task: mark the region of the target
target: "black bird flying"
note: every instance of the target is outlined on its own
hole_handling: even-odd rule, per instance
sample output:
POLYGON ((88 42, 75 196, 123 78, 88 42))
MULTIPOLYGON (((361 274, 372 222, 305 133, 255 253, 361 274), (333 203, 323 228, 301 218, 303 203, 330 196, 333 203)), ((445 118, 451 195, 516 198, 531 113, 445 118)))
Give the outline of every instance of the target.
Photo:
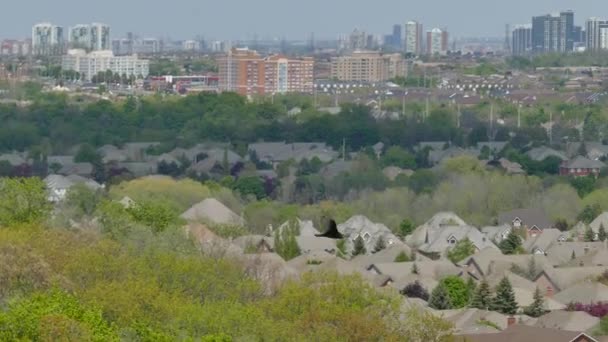
POLYGON ((343 235, 338 231, 336 222, 332 219, 330 219, 328 224, 327 229, 324 233, 320 234, 315 234, 316 237, 323 237, 333 239, 342 239, 343 235))

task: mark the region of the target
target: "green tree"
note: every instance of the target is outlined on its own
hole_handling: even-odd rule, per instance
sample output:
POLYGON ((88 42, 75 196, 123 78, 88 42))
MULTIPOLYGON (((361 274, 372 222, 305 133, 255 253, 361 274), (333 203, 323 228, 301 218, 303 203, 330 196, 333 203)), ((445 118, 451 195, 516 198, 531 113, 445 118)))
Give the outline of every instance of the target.
POLYGON ((394 262, 398 263, 409 262, 410 260, 407 254, 403 251, 396 256, 394 262))
POLYGON ((234 189, 244 195, 251 195, 255 196, 258 200, 267 197, 265 192, 263 183, 261 179, 255 175, 251 177, 243 177, 238 179, 235 184, 234 189))
POLYGON ((374 249, 374 253, 376 253, 380 251, 385 249, 386 248, 386 244, 383 237, 381 235, 377 240, 374 249))
POLYGON ((46 293, 39 293, 11 303, 6 311, 0 314, 0 340, 6 341, 25 340, 66 340, 119 341, 118 335, 110 323, 104 320, 101 310, 93 306, 81 304, 77 298, 60 290, 53 290, 46 293))
POLYGON ((587 227, 585 231, 584 238, 585 242, 591 242, 595 241, 595 234, 591 228, 592 227, 587 227))
POLYGON ((589 194, 595 190, 596 179, 594 175, 590 175, 586 177, 576 177, 571 180, 571 184, 577 191, 580 197, 582 198, 589 194))
POLYGON ((274 248, 277 254, 279 254, 284 260, 288 261, 300 255, 301 253, 299 246, 296 239, 299 230, 297 221, 290 220, 288 224, 281 229, 276 231, 274 237, 274 248))
POLYGON ((96 191, 91 189, 82 183, 77 183, 70 188, 67 193, 66 198, 66 205, 77 210, 76 217, 89 216, 93 215, 100 201, 102 196, 100 191, 96 191))
POLYGON ((498 247, 499 247, 503 254, 509 255, 512 254, 518 254, 520 251, 522 247, 522 243, 521 238, 514 232, 510 232, 512 233, 509 233, 508 237, 500 242, 498 247))
POLYGON ((51 206, 47 199, 47 192, 45 183, 40 178, 0 178, 0 226, 9 226, 17 224, 24 224, 39 223, 45 220, 50 212, 51 206))
POLYGON ((449 294, 444 284, 445 283, 440 282, 433 290, 430 297, 429 302, 429 307, 430 307, 436 310, 447 310, 452 309, 452 303, 451 305, 449 294))
POLYGON ((504 277, 497 286, 495 290, 495 295, 492 300, 491 309, 498 312, 508 315, 511 315, 517 313, 518 305, 515 299, 515 295, 511 284, 508 278, 504 277))
POLYGON ((464 238, 456 244, 453 248, 448 251, 448 257, 453 263, 457 263, 463 260, 469 256, 474 254, 476 249, 474 245, 468 238, 464 238))
POLYGON ((417 193, 431 193, 439 182, 438 178, 432 171, 424 169, 425 170, 417 170, 409 179, 408 183, 408 187, 413 191, 417 193))
POLYGON ((545 302, 542 294, 541 293, 540 289, 537 287, 534 293, 533 299, 534 299, 532 304, 524 309, 524 314, 525 314, 532 317, 539 317, 543 315, 547 312, 545 308, 545 302))
POLYGON ((492 301, 490 287, 487 281, 483 279, 475 291, 471 302, 470 307, 479 309, 484 310, 489 310, 491 306, 492 301))
POLYGON ((415 229, 415 227, 412 221, 406 218, 402 220, 399 226, 398 235, 399 237, 403 239, 407 236, 411 234, 415 229))
POLYGON ((598 239, 603 242, 608 238, 608 234, 605 229, 603 223, 601 223, 599 228, 598 235, 598 239))
POLYGON ((383 156, 381 162, 384 167, 391 166, 396 166, 403 169, 412 169, 416 168, 416 163, 415 156, 398 146, 391 146, 386 152, 383 156))
POLYGON ((440 283, 446 290, 448 294, 449 300, 452 308, 460 308, 465 307, 468 303, 470 298, 470 294, 469 289, 467 285, 461 277, 455 276, 449 276, 442 279, 440 283))
POLYGON ((600 205, 598 204, 595 204, 591 205, 586 205, 578 216, 577 218, 581 221, 587 224, 591 223, 594 219, 602 213, 602 209, 600 205))
POLYGON ((166 230, 171 225, 177 222, 177 215, 175 211, 166 204, 158 201, 143 201, 138 202, 126 209, 128 213, 132 216, 133 220, 149 227, 155 232, 161 232, 166 230))
POLYGON ((360 236, 359 236, 355 239, 354 243, 352 255, 354 256, 363 255, 367 254, 367 252, 364 239, 360 236))
POLYGON ((94 164, 99 162, 101 159, 101 157, 94 147, 89 144, 85 143, 80 146, 75 156, 74 157, 74 161, 78 163, 84 163, 86 162, 94 164))

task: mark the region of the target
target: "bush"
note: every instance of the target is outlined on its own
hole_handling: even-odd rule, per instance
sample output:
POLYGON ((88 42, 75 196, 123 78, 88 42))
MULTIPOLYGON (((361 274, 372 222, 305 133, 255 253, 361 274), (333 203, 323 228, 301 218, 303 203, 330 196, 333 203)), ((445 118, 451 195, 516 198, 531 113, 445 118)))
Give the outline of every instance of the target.
POLYGON ((417 298, 421 299, 425 301, 428 301, 430 296, 427 290, 417 281, 413 283, 408 284, 405 288, 400 291, 401 294, 409 298, 417 298))
POLYGON ((585 312, 592 316, 596 317, 601 318, 608 316, 608 302, 599 302, 595 303, 586 304, 578 303, 569 303, 566 309, 568 311, 574 311, 585 312))

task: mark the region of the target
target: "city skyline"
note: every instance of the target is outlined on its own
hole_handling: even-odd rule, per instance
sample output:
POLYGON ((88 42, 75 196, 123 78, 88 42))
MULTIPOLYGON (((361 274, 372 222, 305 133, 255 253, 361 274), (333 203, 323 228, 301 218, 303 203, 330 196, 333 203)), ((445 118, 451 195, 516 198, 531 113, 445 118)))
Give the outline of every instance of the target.
POLYGON ((540 0, 532 2, 520 0, 499 3, 476 0, 466 0, 456 3, 447 0, 430 3, 406 3, 395 0, 382 0, 358 7, 356 1, 337 0, 330 3, 319 0, 311 0, 299 8, 295 16, 293 4, 278 0, 262 0, 255 2, 235 0, 230 3, 205 1, 183 0, 167 5, 153 5, 150 1, 136 0, 127 2, 115 0, 91 3, 84 7, 74 0, 59 0, 52 2, 36 0, 10 1, 9 10, 0 14, 0 38, 26 38, 33 25, 40 22, 51 22, 65 28, 86 22, 102 22, 111 26, 113 38, 123 37, 126 32, 137 32, 143 36, 168 37, 175 39, 188 39, 198 35, 213 39, 234 40, 280 38, 295 40, 305 40, 313 31, 317 39, 334 39, 338 36, 348 34, 354 27, 377 35, 390 31, 393 24, 403 25, 410 20, 417 20, 427 27, 447 27, 453 37, 499 37, 504 35, 504 24, 519 24, 529 22, 531 16, 571 9, 576 13, 576 23, 581 26, 587 18, 608 16, 608 3, 572 3, 566 0, 540 0), (334 13, 348 13, 339 17, 334 13))

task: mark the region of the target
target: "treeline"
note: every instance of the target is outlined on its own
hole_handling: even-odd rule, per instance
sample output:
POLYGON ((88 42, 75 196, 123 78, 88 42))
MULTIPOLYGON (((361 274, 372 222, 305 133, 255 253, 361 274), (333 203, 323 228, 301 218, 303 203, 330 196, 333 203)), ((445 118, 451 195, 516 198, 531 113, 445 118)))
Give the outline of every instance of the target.
POLYGON ((515 56, 507 59, 507 65, 512 68, 521 69, 527 69, 541 67, 568 67, 585 66, 604 67, 608 66, 608 54, 604 52, 585 52, 581 53, 571 53, 567 54, 563 53, 551 53, 541 54, 531 57, 515 56))
POLYGON ((260 141, 322 141, 339 148, 345 139, 348 149, 355 151, 383 140, 388 145, 411 145, 422 140, 463 140, 455 126, 455 119, 447 110, 434 110, 425 122, 409 119, 388 122, 373 120, 368 107, 356 105, 346 105, 340 114, 333 116, 308 108, 297 118, 289 118, 286 114, 288 105, 280 103, 250 103, 236 94, 225 93, 220 95, 208 94, 169 98, 155 97, 135 98, 131 97, 122 102, 99 101, 91 104, 75 103, 63 94, 46 94, 37 96, 31 106, 24 108, 4 104, 0 106, 0 119, 4 123, 0 129, 0 150, 26 150, 38 145, 50 145, 56 154, 80 143, 89 143, 95 146, 110 144, 120 145, 132 141, 159 141, 172 146, 191 146, 202 141, 229 141, 236 145, 260 141))

